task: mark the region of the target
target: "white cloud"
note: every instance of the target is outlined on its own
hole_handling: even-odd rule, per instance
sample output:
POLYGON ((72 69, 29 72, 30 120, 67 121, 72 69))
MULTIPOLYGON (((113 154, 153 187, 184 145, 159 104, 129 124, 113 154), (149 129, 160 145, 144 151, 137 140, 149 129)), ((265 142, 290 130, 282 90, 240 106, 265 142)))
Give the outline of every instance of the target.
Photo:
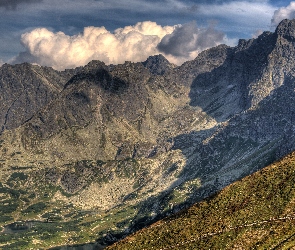
POLYGON ((295 2, 290 2, 290 4, 286 7, 282 7, 275 11, 273 16, 272 19, 272 24, 273 26, 277 26, 283 19, 294 19, 295 17, 295 2))
MULTIPOLYGON (((119 52, 124 54, 126 53, 114 45, 110 45, 110 49, 115 49, 112 53, 103 46, 99 49, 95 48, 95 44, 90 45, 84 33, 74 36, 66 36, 69 34, 73 35, 83 31, 84 26, 105 26, 107 30, 106 34, 98 36, 102 38, 108 37, 120 47, 128 47, 126 60, 141 60, 147 55, 158 53, 156 44, 162 35, 156 32, 156 28, 152 29, 153 33, 146 33, 141 30, 136 30, 139 34, 135 35, 135 31, 130 31, 128 35, 126 33, 120 35, 114 32, 116 28, 135 23, 142 20, 152 20, 163 25, 183 24, 196 20, 198 25, 204 25, 211 20, 218 20, 217 29, 228 35, 229 41, 235 37, 242 38, 250 38, 257 29, 266 30, 270 29, 270 21, 277 7, 273 7, 268 0, 217 0, 213 1, 173 0, 156 1, 152 0, 128 0, 124 1, 110 0, 62 0, 19 0, 15 2, 40 2, 40 4, 23 4, 14 11, 8 11, 4 8, 0 8, 1 18, 0 32, 5 35, 0 40, 0 56, 6 61, 17 54, 21 49, 18 39, 19 34, 15 35, 15 31, 19 32, 25 28, 32 30, 37 25, 41 27, 49 27, 56 31, 62 31, 66 34, 53 33, 52 38, 47 38, 47 43, 55 43, 55 47, 59 48, 58 42, 62 39, 64 44, 68 43, 68 51, 78 51, 79 43, 84 39, 88 45, 83 59, 79 54, 80 63, 99 58, 110 63, 122 62, 123 55, 119 56, 119 52), (130 51, 127 39, 141 39, 136 43, 131 43, 135 52, 130 51), (136 53, 136 50, 147 45, 147 52, 136 53)), ((62 51, 46 51, 44 45, 41 51, 41 45, 34 44, 33 39, 38 35, 36 31, 22 41, 27 51, 17 57, 18 62, 26 60, 33 62, 40 61, 47 65, 51 65, 59 69, 62 62, 65 67, 72 67, 78 64, 78 59, 74 58, 71 63, 63 57, 70 57, 70 53, 62 53, 62 51), (28 47, 37 49, 31 51, 28 47)), ((188 58, 174 57, 170 55, 168 59, 175 63, 180 63, 188 58)), ((190 52, 189 60, 193 58, 199 52, 194 50, 190 52)), ((42 38, 41 44, 46 43, 42 38)), ((103 41, 97 37, 96 40, 103 41)), ((228 43, 225 37, 224 42, 228 43)))
POLYGON ((122 63, 125 61, 142 61, 151 55, 158 54, 157 45, 166 34, 172 33, 175 27, 171 26, 162 27, 154 22, 147 21, 138 23, 133 26, 127 26, 116 30, 112 33, 103 27, 85 27, 83 33, 73 36, 69 36, 61 32, 54 33, 45 28, 38 28, 26 33, 22 35, 21 42, 26 49, 26 53, 21 53, 18 57, 14 59, 14 62, 28 61, 32 63, 36 63, 42 65, 51 66, 59 70, 67 68, 71 68, 87 64, 90 60, 97 59, 103 61, 108 64, 113 63, 113 64, 122 63))
POLYGON ((21 42, 27 51, 19 54, 11 63, 29 62, 52 67, 59 70, 85 65, 92 60, 99 60, 103 61, 107 64, 114 64, 123 63, 127 61, 137 62, 146 60, 147 57, 163 52, 167 59, 174 63, 179 64, 187 60, 194 59, 200 51, 224 42, 225 37, 223 33, 218 31, 211 25, 206 28, 201 28, 197 27, 196 23, 189 23, 184 25, 166 26, 161 26, 154 22, 148 21, 140 22, 133 26, 127 26, 123 28, 116 29, 113 33, 109 31, 104 27, 85 27, 83 33, 73 36, 69 36, 62 32, 55 33, 45 28, 38 28, 23 34, 21 38, 21 42))

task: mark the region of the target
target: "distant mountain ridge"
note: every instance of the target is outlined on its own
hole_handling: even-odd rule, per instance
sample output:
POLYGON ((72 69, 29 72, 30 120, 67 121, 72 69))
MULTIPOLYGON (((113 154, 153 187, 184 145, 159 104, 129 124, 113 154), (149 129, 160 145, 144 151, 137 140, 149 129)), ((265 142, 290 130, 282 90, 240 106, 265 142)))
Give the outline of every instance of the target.
MULTIPOLYGON (((274 32, 265 32, 255 39, 240 40, 236 47, 221 45, 202 52, 196 59, 177 66, 170 63, 161 55, 149 57, 145 62, 107 65, 99 61, 92 61, 86 66, 60 72, 50 68, 27 64, 13 65, 3 65, 0 69, 0 97, 3 107, 0 117, 2 131, 0 136, 1 180, 5 188, 20 191, 21 186, 35 188, 46 204, 40 212, 44 216, 49 213, 52 205, 69 204, 79 211, 102 211, 107 217, 111 212, 117 215, 109 219, 110 228, 97 225, 97 218, 93 220, 94 235, 103 243, 110 243, 162 217, 175 212, 209 196, 231 183, 264 167, 270 163, 295 150, 294 138, 295 82, 295 20, 283 20, 274 32), (126 221, 119 215, 126 212, 131 217, 126 221), (26 181, 18 178, 21 172, 29 177, 26 181), (39 190, 39 182, 45 183, 44 190, 39 190), (16 176, 17 182, 10 182, 16 176)), ((14 219, 27 217, 19 216, 31 206, 39 204, 29 188, 28 193, 20 194, 19 198, 3 199, 8 203, 18 204, 11 215, 14 219)), ((84 238, 72 242, 82 243, 84 238)), ((67 215, 60 212, 63 219, 67 215)), ((60 223, 67 223, 65 218, 60 223)), ((61 239, 58 244, 65 244, 61 239)), ((44 247, 42 240, 39 247, 44 247)))

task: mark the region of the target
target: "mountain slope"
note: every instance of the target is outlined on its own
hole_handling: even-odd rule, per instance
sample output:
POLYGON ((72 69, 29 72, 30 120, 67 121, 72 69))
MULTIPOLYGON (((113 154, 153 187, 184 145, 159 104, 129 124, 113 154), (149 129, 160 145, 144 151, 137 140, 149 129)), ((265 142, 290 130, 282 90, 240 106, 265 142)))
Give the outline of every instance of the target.
MULTIPOLYGON (((27 64, 11 66, 2 65, 3 83, 8 94, 4 105, 10 105, 2 115, 2 119, 8 118, 0 137, 0 199, 4 214, 0 218, 4 231, 17 221, 34 223, 38 230, 29 227, 23 232, 19 232, 25 240, 23 247, 47 248, 59 245, 81 243, 97 240, 102 243, 109 244, 151 223, 205 198, 233 182, 258 170, 285 155, 295 150, 294 104, 295 86, 294 38, 295 20, 283 20, 274 32, 265 32, 256 39, 241 40, 235 48, 221 45, 203 52, 195 59, 176 68, 160 55, 148 58, 144 63, 126 63, 118 65, 107 65, 99 61, 93 61, 81 68, 60 72, 47 68, 27 64), (26 99, 33 105, 23 112, 16 112, 15 107, 25 108, 26 99), (22 97, 12 105, 20 89, 28 89, 22 97), (45 223, 53 218, 58 220, 50 224, 45 223), (16 124, 11 117, 18 117, 16 124), (14 90, 13 86, 19 86, 18 91, 14 90), (32 234, 37 241, 32 241, 32 234)), ((3 233, 3 243, 8 247, 15 243, 15 236, 3 233)))
POLYGON ((46 105, 56 97, 63 88, 64 84, 71 78, 76 70, 70 70, 62 72, 55 71, 51 68, 32 65, 25 63, 18 65, 12 65, 4 64, 0 69, 0 87, 1 91, 0 95, 0 99, 2 107, 0 113, 0 119, 1 133, 5 130, 17 128, 28 120, 40 109, 46 105))
MULTIPOLYGON (((256 39, 241 41, 236 48, 223 48, 226 53, 223 61, 220 66, 205 73, 197 74, 192 83, 190 93, 192 106, 201 107, 206 114, 217 121, 218 125, 211 129, 206 138, 200 138, 201 133, 196 131, 174 137, 174 149, 181 149, 187 160, 187 164, 183 173, 202 180, 203 187, 207 186, 207 190, 213 189, 218 190, 236 179, 249 174, 295 149, 293 143, 294 129, 293 105, 294 101, 294 61, 293 57, 294 49, 293 40, 282 34, 281 29, 288 34, 295 29, 295 21, 284 20, 278 27, 275 33, 266 32, 256 39), (218 182, 214 181, 218 176, 218 182)), ((199 63, 204 55, 201 54, 194 62, 185 63, 182 67, 199 63)), ((195 197, 204 195, 204 189, 202 188, 195 197)), ((209 54, 211 49, 203 54, 209 54)), ((191 74, 195 73, 191 68, 191 74)))
POLYGON ((234 183, 224 189, 217 194, 175 215, 162 220, 146 228, 107 248, 108 249, 202 249, 288 249, 295 246, 295 210, 294 206, 295 196, 294 184, 295 178, 295 153, 293 153, 276 162, 260 171, 234 183))

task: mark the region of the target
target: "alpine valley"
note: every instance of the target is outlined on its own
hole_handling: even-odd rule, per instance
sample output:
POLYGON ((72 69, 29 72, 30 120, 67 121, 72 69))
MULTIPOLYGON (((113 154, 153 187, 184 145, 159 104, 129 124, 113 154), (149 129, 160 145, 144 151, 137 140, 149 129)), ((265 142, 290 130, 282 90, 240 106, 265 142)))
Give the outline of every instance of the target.
MULTIPOLYGON (((83 67, 61 71, 26 63, 15 65, 4 64, 0 69, 0 219, 0 249, 101 249, 163 218, 199 202, 193 207, 172 218, 181 221, 174 226, 176 232, 186 220, 197 220, 199 224, 188 232, 181 228, 183 242, 206 235, 206 239, 213 237, 207 246, 224 248, 221 243, 214 243, 219 236, 223 239, 233 232, 225 229, 258 222, 259 217, 240 212, 235 216, 242 206, 262 211, 264 206, 277 206, 290 202, 291 196, 281 196, 277 200, 280 204, 276 205, 277 193, 264 189, 264 182, 284 190, 284 185, 291 185, 287 180, 278 184, 278 179, 268 177, 273 171, 254 173, 295 150, 295 20, 283 20, 273 32, 264 32, 257 39, 241 40, 235 48, 222 45, 204 51, 195 59, 178 66, 170 63, 161 55, 151 56, 144 62, 107 65, 99 61, 93 61, 83 67), (246 176, 245 189, 236 187, 234 183, 212 198, 202 201, 232 183, 246 176), (264 203, 258 199, 248 197, 247 189, 252 194, 258 193, 274 202, 264 203), (212 215, 200 216, 205 214, 203 207, 207 207, 212 215), (187 214, 202 214, 187 219, 187 214), (248 223, 242 215, 249 216, 248 223), (235 205, 228 205, 228 199, 235 205), (222 229, 222 220, 226 227, 222 229)), ((176 234, 153 231, 149 235, 164 236, 170 247, 178 244, 176 234)), ((152 246, 151 239, 141 236, 138 250, 152 246)), ((238 249, 248 249, 247 236, 237 247, 238 249)), ((190 249, 206 249, 206 243, 200 242, 190 249)), ((285 171, 292 180, 292 170, 285 171)), ((281 171, 274 176, 281 176, 288 179, 281 171)), ((162 248, 169 249, 166 244, 158 243, 162 248)), ((166 232, 166 223, 160 228, 166 232)), ((130 237, 125 242, 130 243, 130 237)))

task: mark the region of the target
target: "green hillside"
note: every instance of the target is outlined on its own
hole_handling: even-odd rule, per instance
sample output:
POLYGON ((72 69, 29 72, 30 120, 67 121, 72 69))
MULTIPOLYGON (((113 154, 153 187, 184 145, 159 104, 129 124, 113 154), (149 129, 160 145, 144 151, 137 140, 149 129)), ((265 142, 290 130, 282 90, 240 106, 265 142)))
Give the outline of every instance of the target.
POLYGON ((108 249, 129 249, 204 249, 289 249, 295 246, 295 152, 280 160, 260 171, 230 185, 214 196, 202 202, 196 204, 190 208, 175 215, 160 221, 148 227, 107 248, 108 249))

